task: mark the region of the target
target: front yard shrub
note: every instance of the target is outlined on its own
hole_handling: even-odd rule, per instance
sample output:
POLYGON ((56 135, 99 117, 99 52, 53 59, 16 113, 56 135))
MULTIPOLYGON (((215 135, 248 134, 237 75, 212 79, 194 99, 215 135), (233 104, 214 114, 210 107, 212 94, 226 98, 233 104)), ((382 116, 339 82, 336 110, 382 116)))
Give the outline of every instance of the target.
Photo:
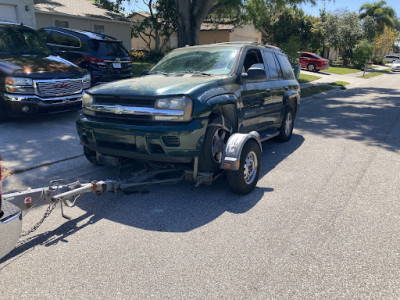
POLYGON ((355 47, 353 54, 353 63, 355 68, 359 69, 363 69, 365 65, 370 59, 372 56, 374 52, 374 44, 369 42, 367 41, 369 40, 361 40, 355 47))

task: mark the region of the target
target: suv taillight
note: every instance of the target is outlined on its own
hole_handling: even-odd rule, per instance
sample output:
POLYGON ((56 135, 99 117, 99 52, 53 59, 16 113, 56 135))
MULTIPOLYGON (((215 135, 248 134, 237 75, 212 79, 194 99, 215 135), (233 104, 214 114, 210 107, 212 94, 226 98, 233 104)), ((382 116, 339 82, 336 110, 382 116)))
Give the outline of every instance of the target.
POLYGON ((84 60, 98 64, 104 64, 104 60, 102 59, 89 56, 83 56, 83 58, 84 60))

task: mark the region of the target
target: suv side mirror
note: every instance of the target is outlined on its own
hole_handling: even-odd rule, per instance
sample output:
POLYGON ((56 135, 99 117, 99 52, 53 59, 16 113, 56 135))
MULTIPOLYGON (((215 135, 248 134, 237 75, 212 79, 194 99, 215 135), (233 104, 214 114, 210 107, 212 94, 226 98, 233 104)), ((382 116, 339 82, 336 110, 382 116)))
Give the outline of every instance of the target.
POLYGON ((253 64, 247 71, 247 75, 242 75, 242 79, 245 81, 264 80, 266 79, 266 73, 263 64, 258 64, 253 64))

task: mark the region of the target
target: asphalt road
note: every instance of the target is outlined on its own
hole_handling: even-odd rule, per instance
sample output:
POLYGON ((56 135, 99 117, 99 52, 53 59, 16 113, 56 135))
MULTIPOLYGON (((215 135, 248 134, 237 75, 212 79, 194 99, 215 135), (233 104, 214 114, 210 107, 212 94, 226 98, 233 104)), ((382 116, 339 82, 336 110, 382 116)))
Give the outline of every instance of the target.
MULTIPOLYGON (((288 143, 263 142, 262 176, 254 192, 246 196, 233 195, 228 189, 224 177, 212 186, 194 187, 189 183, 167 186, 152 186, 130 195, 121 194, 89 195, 81 199, 76 207, 66 211, 73 218, 70 222, 61 218, 59 206, 31 237, 20 242, 16 249, 0 261, 0 298, 5 299, 325 299, 400 299, 400 97, 399 74, 389 74, 366 80, 355 88, 304 101, 298 116, 293 137, 288 143)), ((63 178, 68 181, 113 178, 117 175, 115 169, 93 166, 84 159, 74 129, 75 113, 42 120, 22 120, 0 124, 0 154, 8 168, 22 172, 5 179, 4 191, 9 191, 28 186, 36 187, 46 185, 50 179, 63 178)), ((41 217, 46 207, 39 207, 24 217, 24 229, 30 228, 41 217)))

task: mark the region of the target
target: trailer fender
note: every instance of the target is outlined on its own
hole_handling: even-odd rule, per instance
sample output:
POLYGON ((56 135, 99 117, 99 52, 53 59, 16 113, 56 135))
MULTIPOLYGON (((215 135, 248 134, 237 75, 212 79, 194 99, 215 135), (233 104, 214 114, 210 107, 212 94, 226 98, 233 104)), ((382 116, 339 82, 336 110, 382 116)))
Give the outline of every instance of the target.
POLYGON ((240 133, 236 133, 230 136, 226 144, 220 168, 222 169, 235 171, 239 169, 240 163, 240 158, 244 147, 246 143, 250 140, 255 140, 260 148, 260 151, 262 151, 261 139, 259 133, 255 131, 250 131, 252 132, 246 134, 240 133))

